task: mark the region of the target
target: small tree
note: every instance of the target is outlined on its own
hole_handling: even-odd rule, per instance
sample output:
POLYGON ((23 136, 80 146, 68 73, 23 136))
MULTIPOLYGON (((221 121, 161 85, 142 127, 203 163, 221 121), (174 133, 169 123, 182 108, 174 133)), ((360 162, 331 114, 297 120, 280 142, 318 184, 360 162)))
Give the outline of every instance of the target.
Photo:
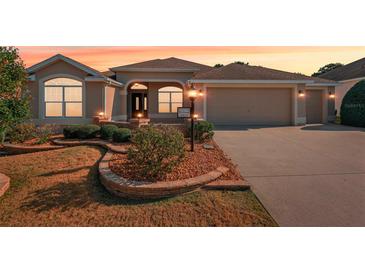
POLYGON ((320 67, 318 71, 312 74, 313 77, 316 77, 328 72, 339 67, 343 66, 343 64, 341 63, 331 63, 329 64, 328 64, 322 67, 320 67))
POLYGON ((225 66, 223 64, 217 63, 219 64, 215 64, 214 67, 215 68, 219 68, 225 66))
POLYGON ((29 96, 25 93, 27 82, 27 74, 23 62, 19 56, 18 49, 11 47, 0 47, 0 140, 2 144, 5 140, 6 132, 11 128, 22 122, 29 117, 30 110, 29 101, 29 96))
POLYGON ((243 65, 249 65, 249 62, 237 61, 233 62, 236 64, 243 65))

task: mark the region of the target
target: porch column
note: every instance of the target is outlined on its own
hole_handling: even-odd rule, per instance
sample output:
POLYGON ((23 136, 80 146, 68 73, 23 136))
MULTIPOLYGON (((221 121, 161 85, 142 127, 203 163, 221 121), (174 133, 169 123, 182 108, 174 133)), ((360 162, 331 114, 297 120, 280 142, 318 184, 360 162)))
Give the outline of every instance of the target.
POLYGON ((126 121, 127 119, 127 107, 128 103, 127 92, 127 87, 122 87, 120 91, 120 105, 119 109, 120 113, 120 120, 122 120, 126 121))

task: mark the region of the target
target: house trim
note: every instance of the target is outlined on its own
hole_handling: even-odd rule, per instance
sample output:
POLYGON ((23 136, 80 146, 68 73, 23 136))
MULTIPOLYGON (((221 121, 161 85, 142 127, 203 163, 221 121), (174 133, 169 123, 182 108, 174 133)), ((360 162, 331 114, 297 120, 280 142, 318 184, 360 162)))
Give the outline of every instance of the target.
POLYGON ((221 80, 201 79, 203 80, 197 79, 191 79, 193 80, 188 80, 188 83, 204 83, 209 84, 207 83, 227 84, 312 84, 315 82, 312 80, 221 80))

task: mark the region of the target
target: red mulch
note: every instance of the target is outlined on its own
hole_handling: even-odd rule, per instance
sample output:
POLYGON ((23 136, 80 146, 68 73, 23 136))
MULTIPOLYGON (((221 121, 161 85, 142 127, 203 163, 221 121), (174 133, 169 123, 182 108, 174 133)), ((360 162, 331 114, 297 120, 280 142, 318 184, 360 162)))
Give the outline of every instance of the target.
MULTIPOLYGON (((194 153, 190 151, 190 145, 187 143, 185 147, 186 151, 185 157, 179 165, 175 167, 174 166, 173 171, 158 179, 170 181, 185 179, 199 176, 214 170, 221 165, 230 168, 229 172, 219 179, 223 179, 238 180, 242 178, 236 167, 224 154, 217 144, 212 141, 210 144, 214 146, 214 149, 205 149, 202 144, 196 144, 194 153)), ((149 181, 152 179, 143 177, 130 162, 125 154, 114 154, 109 164, 110 167, 113 172, 125 178, 142 181, 149 181)))

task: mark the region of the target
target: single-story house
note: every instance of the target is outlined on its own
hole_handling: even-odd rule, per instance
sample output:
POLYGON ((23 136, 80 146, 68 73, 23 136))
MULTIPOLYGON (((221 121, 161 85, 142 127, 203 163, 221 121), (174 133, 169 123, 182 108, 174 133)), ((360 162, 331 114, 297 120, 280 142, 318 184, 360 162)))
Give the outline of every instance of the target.
POLYGON ((188 90, 197 89, 205 96, 198 97, 195 106, 199 118, 208 120, 217 125, 300 125, 308 123, 325 123, 335 119, 335 104, 334 93, 337 82, 263 67, 234 63, 217 68, 176 58, 158 59, 127 65, 110 68, 108 72, 103 73, 65 56, 58 54, 28 68, 29 89, 32 95, 32 110, 34 122, 39 124, 48 123, 64 124, 91 123, 93 118, 101 113, 110 120, 127 121, 141 115, 154 122, 175 123, 181 121, 177 116, 177 108, 183 106, 189 107, 188 90))
POLYGON ((362 80, 365 80, 365 58, 363 58, 358 60, 341 67, 335 69, 321 75, 320 76, 321 78, 336 81, 340 84, 335 87, 336 99, 335 107, 339 115, 343 98, 350 89, 357 83, 362 80))

